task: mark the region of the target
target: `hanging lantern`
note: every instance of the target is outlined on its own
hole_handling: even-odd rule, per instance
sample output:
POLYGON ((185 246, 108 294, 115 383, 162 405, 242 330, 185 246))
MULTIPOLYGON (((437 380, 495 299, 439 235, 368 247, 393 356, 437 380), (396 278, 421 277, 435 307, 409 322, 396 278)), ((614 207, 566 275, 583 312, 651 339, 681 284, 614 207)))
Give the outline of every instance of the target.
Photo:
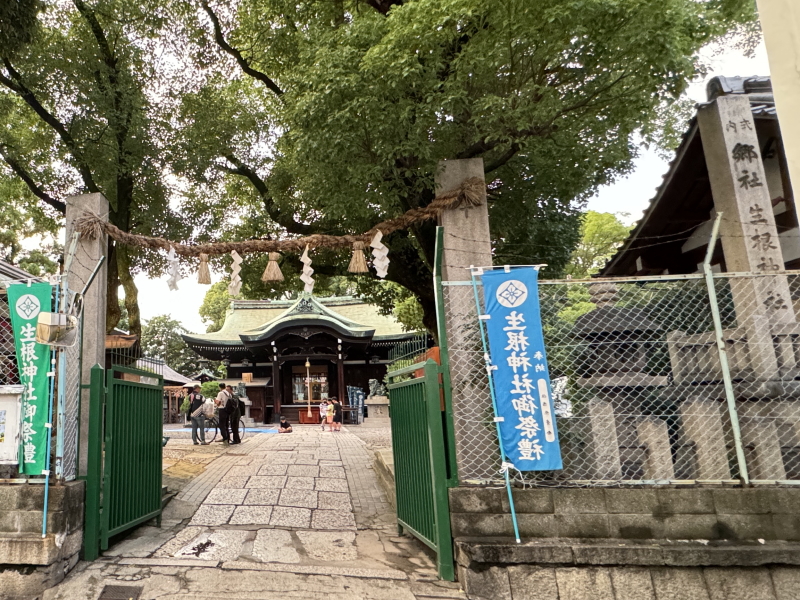
POLYGON ((228 291, 231 296, 237 296, 241 288, 242 282, 240 275, 241 268, 240 266, 243 260, 239 254, 234 249, 231 254, 233 261, 231 272, 231 279, 228 287, 228 291))
POLYGON ((270 252, 268 255, 269 260, 265 270, 261 278, 261 280, 265 282, 274 281, 283 281, 284 277, 277 262, 281 256, 278 252, 270 252))
POLYGON ((167 281, 169 289, 172 291, 178 290, 178 282, 181 278, 178 258, 176 253, 174 247, 171 247, 167 257, 168 271, 169 276, 167 281))
POLYGON ((313 291, 315 281, 312 277, 314 270, 311 266, 312 260, 308 255, 309 246, 307 244, 300 260, 303 264, 302 274, 300 280, 304 282, 304 292, 308 293, 312 293, 313 291))
POLYGON ((381 242, 383 235, 379 229, 375 235, 370 245, 373 249, 373 265, 376 271, 377 276, 382 279, 386 277, 388 271, 388 267, 390 262, 388 258, 388 248, 381 242))
POLYGON ((208 254, 201 253, 199 256, 200 262, 198 270, 198 284, 211 285, 211 280, 209 266, 208 264, 209 256, 208 254))
POLYGON ((367 273, 368 269, 364 252, 364 243, 360 241, 353 242, 353 254, 348 269, 349 272, 354 273, 367 273))

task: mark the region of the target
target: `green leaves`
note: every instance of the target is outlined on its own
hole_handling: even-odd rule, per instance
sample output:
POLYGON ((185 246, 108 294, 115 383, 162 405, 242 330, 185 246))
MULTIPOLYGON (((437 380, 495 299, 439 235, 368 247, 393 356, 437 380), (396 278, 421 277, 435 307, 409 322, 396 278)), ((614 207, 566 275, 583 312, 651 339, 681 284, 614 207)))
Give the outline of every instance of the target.
MULTIPOLYGON (((380 221, 432 202, 436 167, 442 159, 482 157, 492 186, 490 210, 496 261, 549 264, 547 275, 561 274, 579 237, 580 211, 593 190, 628 170, 636 152, 636 136, 667 146, 674 140, 683 114, 676 101, 701 68, 696 54, 703 45, 754 19, 750 0, 409 0, 400 3, 377 0, 243 0, 233 5, 224 2, 76 0, 74 4, 47 3, 39 35, 11 61, 43 106, 64 127, 61 132, 8 85, 0 89, 0 146, 25 169, 38 191, 58 198, 96 186, 113 204, 112 221, 123 229, 181 240, 242 239, 324 233, 362 233, 380 221)), ((386 237, 392 261, 388 278, 411 294, 402 298, 360 278, 360 291, 388 306, 415 297, 430 328, 433 310, 430 270, 434 227, 424 226, 386 237)), ((264 286, 260 281, 264 257, 244 257, 244 295, 278 295, 298 288, 296 256, 283 260, 284 284, 264 286)), ((160 272, 164 260, 156 253, 136 252, 120 265, 120 277, 135 298, 126 269, 160 272)), ((320 277, 344 277, 347 258, 342 252, 316 252, 314 265, 320 277)), ((5 175, 20 177, 8 167, 5 175)))

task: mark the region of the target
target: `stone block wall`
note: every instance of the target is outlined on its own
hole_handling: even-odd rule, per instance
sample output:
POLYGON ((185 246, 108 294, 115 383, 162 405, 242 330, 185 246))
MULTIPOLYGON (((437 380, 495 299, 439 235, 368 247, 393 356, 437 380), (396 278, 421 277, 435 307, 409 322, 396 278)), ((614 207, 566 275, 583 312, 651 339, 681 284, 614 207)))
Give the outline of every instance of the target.
MULTIPOLYGON (((628 489, 594 488, 516 489, 513 494, 521 537, 526 538, 576 538, 587 539, 610 538, 636 540, 668 539, 711 540, 773 540, 800 541, 800 488, 678 488, 661 487, 628 489)), ((486 488, 458 487, 450 490, 451 524, 454 538, 514 536, 506 488, 486 488)))
POLYGON ((513 491, 522 544, 515 543, 506 489, 458 487, 450 490, 451 519, 459 580, 471 600, 651 600, 742 600, 788 600, 800 597, 800 488, 652 488, 522 489, 513 491))
POLYGON ((82 543, 84 506, 84 481, 76 481, 61 485, 51 485, 49 490, 47 534, 43 539, 41 534, 44 499, 44 486, 40 484, 0 484, 0 597, 4 599, 25 599, 37 597, 42 591, 59 583, 77 562, 82 543))
POLYGON ((748 568, 714 567, 645 567, 637 566, 565 567, 519 565, 506 568, 492 567, 480 572, 472 572, 466 578, 462 570, 460 576, 468 597, 473 600, 580 600, 796 600, 800 587, 800 569, 780 566, 748 568))

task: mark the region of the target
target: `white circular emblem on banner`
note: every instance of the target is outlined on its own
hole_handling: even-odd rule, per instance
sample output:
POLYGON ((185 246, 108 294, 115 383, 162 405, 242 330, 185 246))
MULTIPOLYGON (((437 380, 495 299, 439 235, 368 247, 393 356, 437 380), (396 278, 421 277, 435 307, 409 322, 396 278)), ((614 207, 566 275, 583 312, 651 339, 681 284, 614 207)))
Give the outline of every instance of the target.
POLYGON ((15 306, 18 315, 22 318, 28 320, 35 318, 41 312, 41 307, 38 298, 31 294, 25 294, 18 299, 15 306))
POLYGON ((528 290, 526 285, 520 281, 516 280, 508 280, 499 286, 496 293, 497 301, 503 306, 509 308, 514 308, 523 304, 528 296, 528 290))

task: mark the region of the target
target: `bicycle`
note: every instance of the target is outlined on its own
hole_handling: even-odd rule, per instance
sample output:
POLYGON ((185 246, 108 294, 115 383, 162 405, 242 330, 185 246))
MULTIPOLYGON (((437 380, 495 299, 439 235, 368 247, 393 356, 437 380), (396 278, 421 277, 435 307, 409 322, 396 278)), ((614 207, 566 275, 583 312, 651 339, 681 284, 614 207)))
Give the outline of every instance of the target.
MULTIPOLYGON (((205 440, 208 444, 214 442, 220 431, 219 426, 219 418, 217 413, 212 417, 206 417, 204 430, 205 436, 205 440)), ((246 432, 244 420, 240 416, 239 423, 239 433, 240 441, 244 439, 246 432)), ((231 430, 229 427, 229 440, 231 437, 231 430)))

